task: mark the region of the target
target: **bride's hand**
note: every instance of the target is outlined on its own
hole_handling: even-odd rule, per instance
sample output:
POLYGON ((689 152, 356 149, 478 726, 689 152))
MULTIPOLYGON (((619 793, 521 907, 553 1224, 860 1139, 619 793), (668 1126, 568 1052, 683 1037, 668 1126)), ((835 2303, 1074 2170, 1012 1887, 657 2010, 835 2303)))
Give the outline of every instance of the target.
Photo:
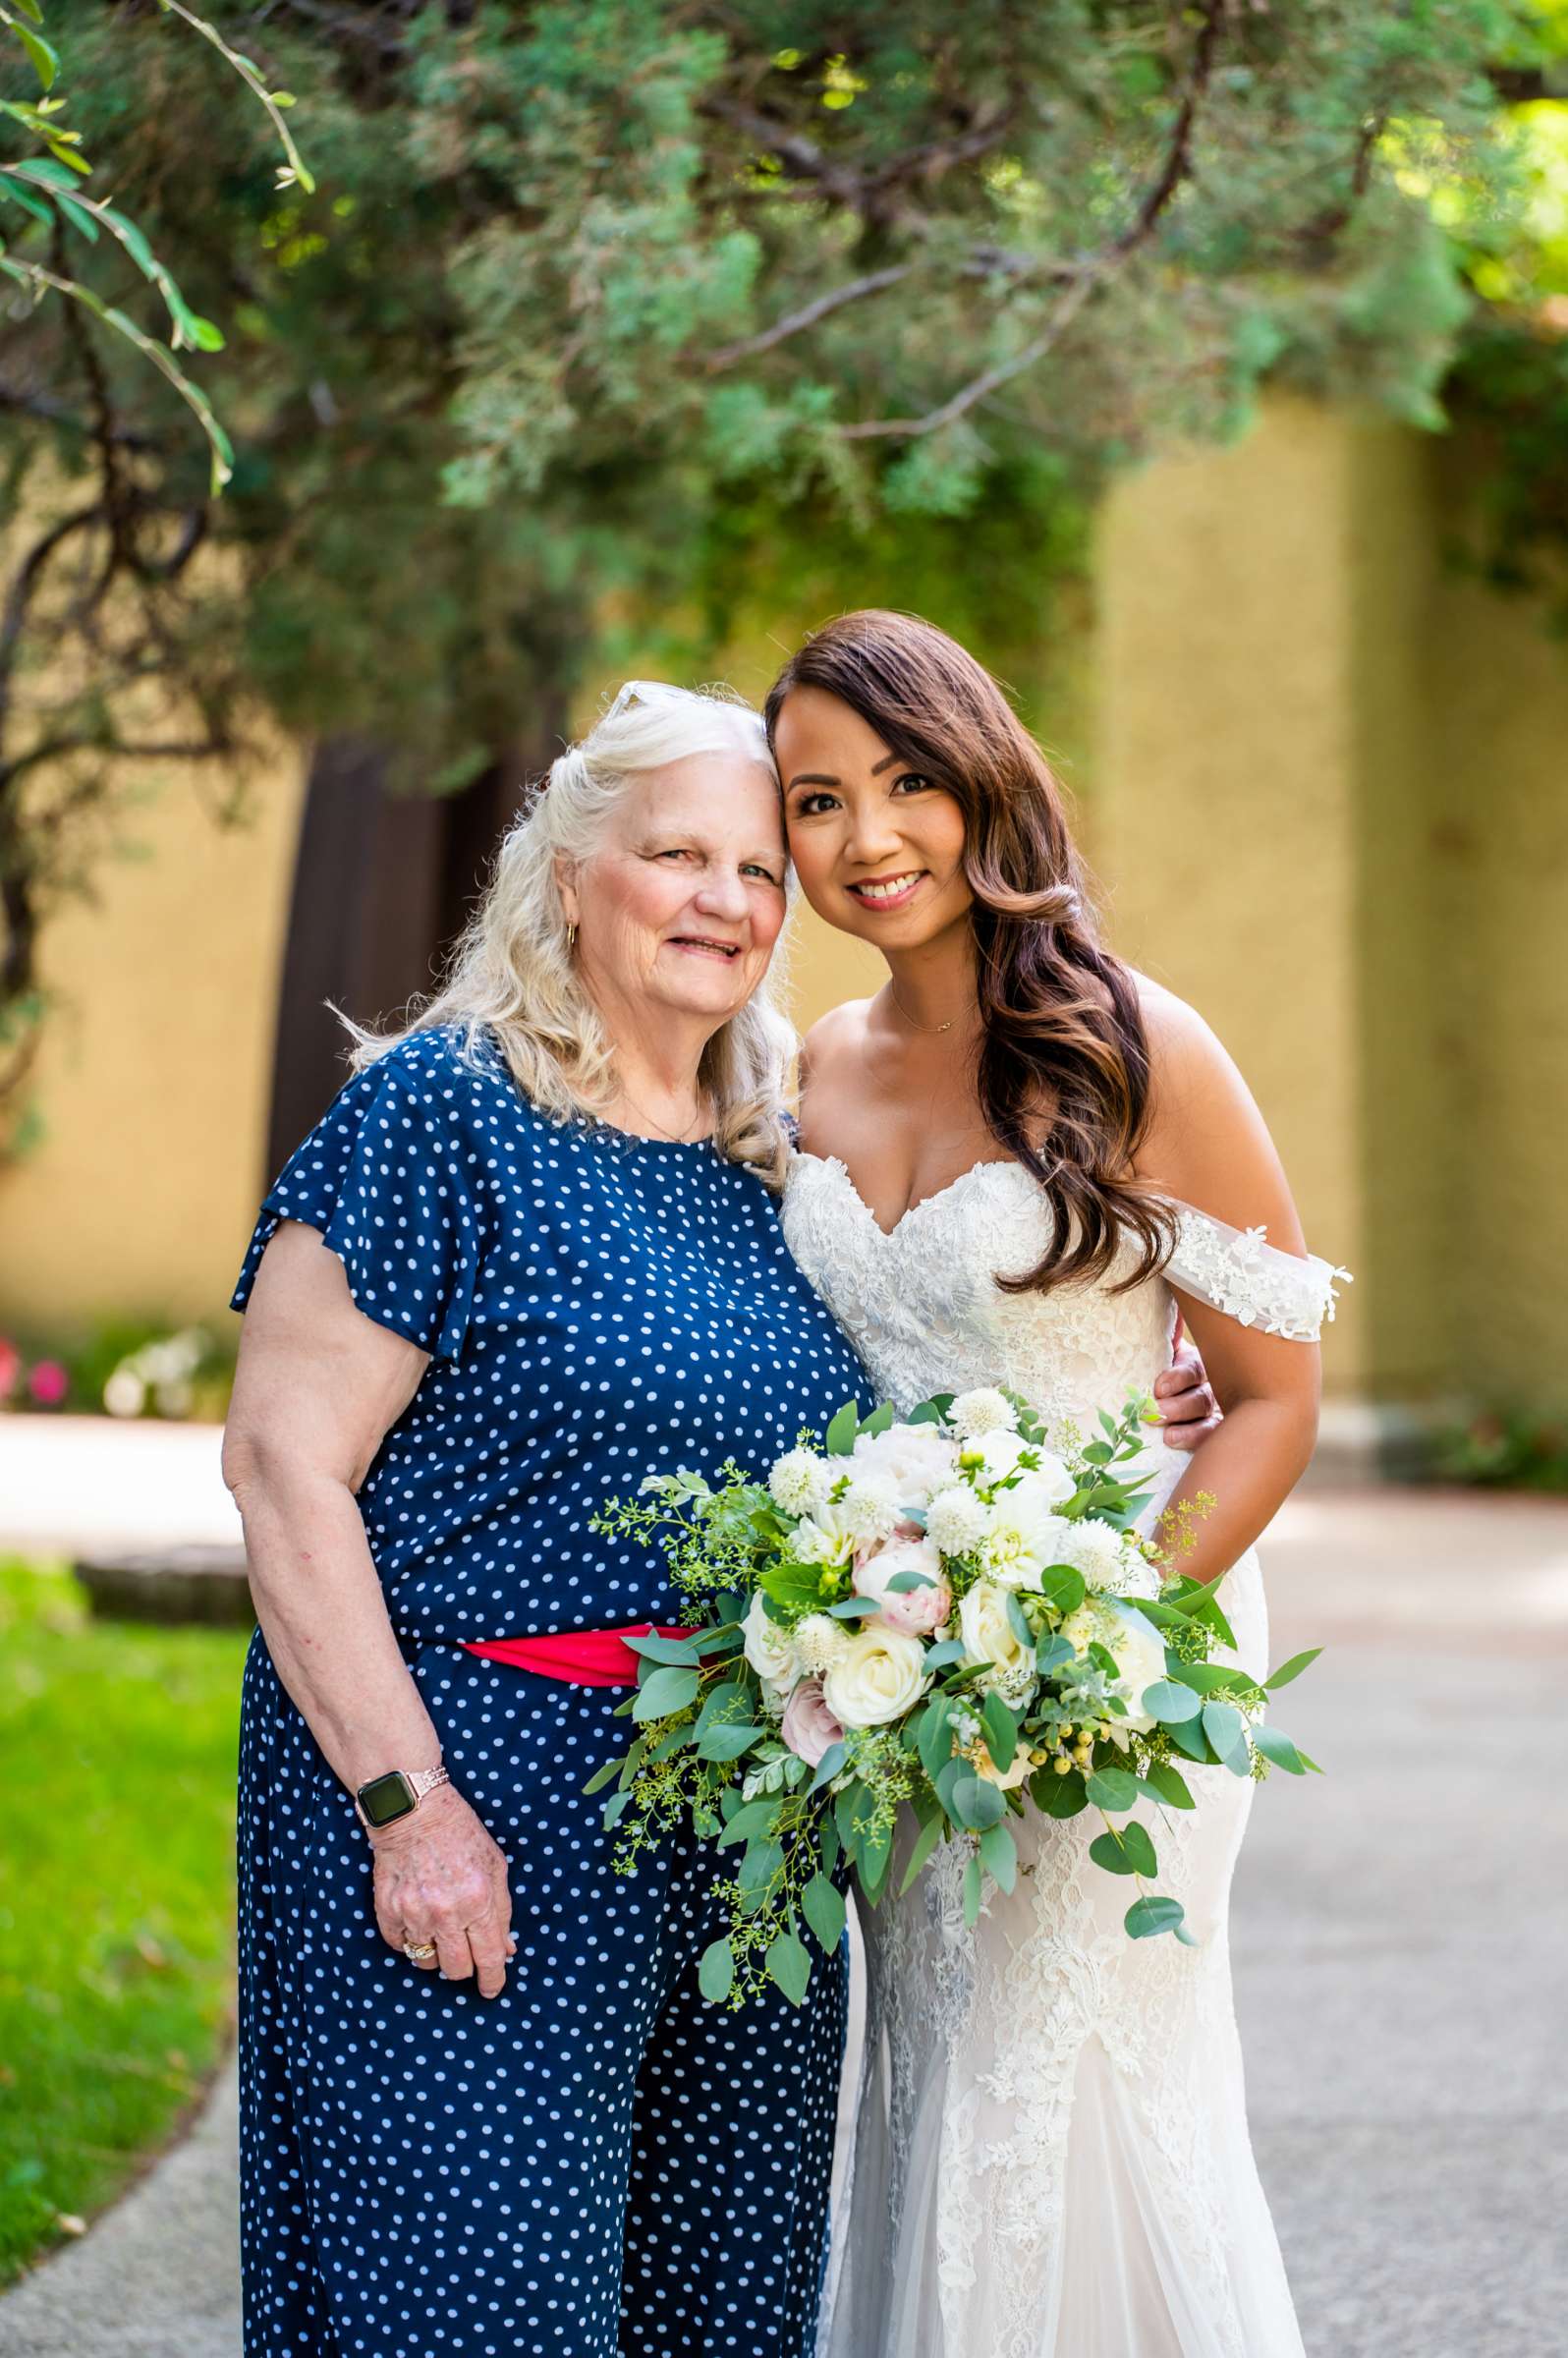
POLYGON ((1168 1447, 1191 1453, 1217 1430, 1223 1415, 1210 1387, 1204 1362, 1193 1343, 1182 1333, 1171 1366, 1154 1380, 1153 1393, 1163 1421, 1163 1440, 1168 1447))

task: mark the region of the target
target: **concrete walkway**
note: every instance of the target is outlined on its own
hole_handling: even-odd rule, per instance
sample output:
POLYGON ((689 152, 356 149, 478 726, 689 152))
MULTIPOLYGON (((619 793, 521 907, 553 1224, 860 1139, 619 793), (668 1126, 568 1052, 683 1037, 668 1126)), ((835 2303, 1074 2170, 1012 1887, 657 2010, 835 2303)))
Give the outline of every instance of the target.
MULTIPOLYGON (((1361 1490, 1304 1495, 1283 1513, 1266 1546, 1277 1658, 1313 1642, 1329 1646, 1325 1660, 1279 1702, 1278 1718, 1331 1772, 1308 1785, 1277 1775, 1259 1799, 1233 1905, 1233 1944, 1255 2136, 1312 2358, 1541 2358, 1568 2345, 1568 2081, 1562 2071, 1568 1803, 1557 1771, 1568 1662, 1568 1507, 1448 1493, 1361 1490)), ((239 2358, 232 2090, 223 2086, 197 2134, 103 2221, 0 2302, 0 2351, 7 2358, 239 2358)))

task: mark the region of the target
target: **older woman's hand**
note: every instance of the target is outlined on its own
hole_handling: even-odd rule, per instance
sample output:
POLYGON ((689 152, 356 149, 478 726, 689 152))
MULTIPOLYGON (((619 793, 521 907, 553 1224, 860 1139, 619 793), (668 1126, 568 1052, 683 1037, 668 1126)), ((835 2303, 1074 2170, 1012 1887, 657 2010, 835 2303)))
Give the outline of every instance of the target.
POLYGON ((373 1833, 375 1914, 382 1937, 401 1956, 407 1944, 434 1943, 436 1956, 413 1961, 453 1981, 476 1976, 479 1993, 487 1997, 500 1993, 515 1947, 506 1858, 470 1806, 451 1786, 440 1786, 406 1817, 373 1833))

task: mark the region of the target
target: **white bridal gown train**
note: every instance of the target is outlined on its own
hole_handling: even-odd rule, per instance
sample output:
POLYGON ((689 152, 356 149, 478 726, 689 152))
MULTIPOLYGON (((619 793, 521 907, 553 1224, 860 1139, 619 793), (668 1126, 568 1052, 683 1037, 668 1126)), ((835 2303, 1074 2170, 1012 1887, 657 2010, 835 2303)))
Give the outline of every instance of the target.
MULTIPOLYGON (((1127 1887, 1087 1858, 1099 1820, 1029 1818, 1018 1829, 1022 1871, 1012 1896, 994 1893, 974 1932, 963 1925, 960 1847, 945 1845, 908 1898, 867 1913, 867 2048, 850 2192, 837 2225, 820 2347, 825 2358, 1303 2358, 1281 2257, 1250 2148, 1227 1946, 1227 1900, 1253 1786, 1214 1768, 1188 1771, 1199 1809, 1159 1814, 1160 1887, 1183 1899, 1199 1946, 1126 1937, 1127 1887)), ((1040 1257, 1050 1214, 1038 1185, 1017 1163, 981 1163, 883 1233, 838 1161, 796 1156, 783 1209, 790 1249, 858 1347, 877 1393, 906 1410, 933 1391, 1004 1383, 1049 1415, 1116 1414, 1169 1363, 1176 1304, 1163 1277, 1115 1294, 1109 1280, 1042 1295, 1002 1293, 993 1273, 1023 1271, 1040 1257)), ((1183 1207, 1170 1277, 1191 1296, 1274 1334, 1311 1341, 1332 1310, 1333 1271, 1183 1207)), ((1221 1594, 1246 1666, 1265 1669, 1266 1620, 1259 1560, 1251 1551, 1226 1576, 1221 1594)), ((1155 1513, 1187 1461, 1154 1441, 1155 1513)))

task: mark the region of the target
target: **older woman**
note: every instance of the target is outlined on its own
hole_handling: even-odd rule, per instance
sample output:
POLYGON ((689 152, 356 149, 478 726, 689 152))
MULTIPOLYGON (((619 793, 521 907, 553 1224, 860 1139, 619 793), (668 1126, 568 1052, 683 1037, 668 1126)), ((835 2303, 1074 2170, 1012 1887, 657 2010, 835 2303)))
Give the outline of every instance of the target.
POLYGON ((673 1620, 673 1598, 648 1555, 590 1529, 594 1507, 653 1467, 766 1461, 865 1384, 856 1359, 784 1247, 769 1192, 786 1155, 778 1109, 791 1035, 768 997, 767 965, 787 908, 778 789, 756 716, 716 697, 626 690, 514 830, 446 987, 400 1038, 360 1041, 359 1070, 269 1193, 234 1300, 248 1311, 225 1467, 243 1514, 260 1628, 246 1673, 240 1808, 245 2337, 250 2358, 455 2353, 467 2358, 799 2358, 813 2344, 843 2016, 842 1972, 816 1972, 804 2017, 778 1999, 740 2018, 700 2000, 694 1962, 720 1926, 726 1858, 662 1851, 632 1881, 616 1877, 587 1778, 625 1742, 614 1714, 634 1665, 616 1631, 673 1620))

